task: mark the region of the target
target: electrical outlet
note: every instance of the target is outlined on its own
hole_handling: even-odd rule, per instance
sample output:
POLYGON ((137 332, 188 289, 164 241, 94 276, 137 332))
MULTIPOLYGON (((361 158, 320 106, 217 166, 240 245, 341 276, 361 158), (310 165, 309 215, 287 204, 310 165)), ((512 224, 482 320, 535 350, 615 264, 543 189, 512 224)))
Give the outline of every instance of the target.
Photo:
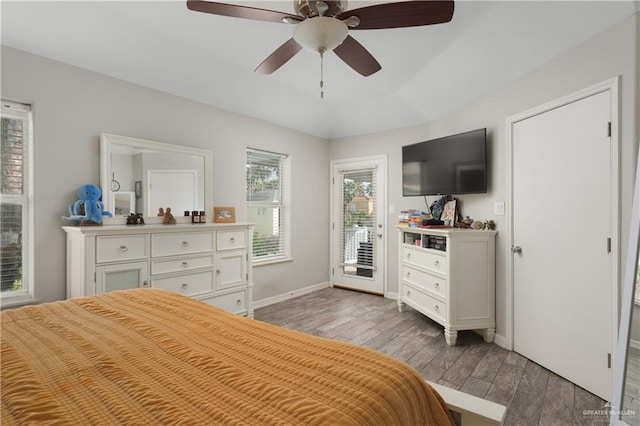
POLYGON ((505 203, 504 201, 494 202, 494 214, 497 216, 504 216, 505 214, 505 203))

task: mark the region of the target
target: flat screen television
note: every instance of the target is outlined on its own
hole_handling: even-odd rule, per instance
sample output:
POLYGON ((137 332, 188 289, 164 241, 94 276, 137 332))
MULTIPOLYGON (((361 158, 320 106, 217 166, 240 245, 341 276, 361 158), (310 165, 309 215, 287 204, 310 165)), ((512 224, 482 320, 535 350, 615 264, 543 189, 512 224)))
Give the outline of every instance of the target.
POLYGON ((403 196, 451 195, 481 193, 487 193, 486 138, 486 128, 476 130, 404 146, 402 150, 402 170, 403 196))

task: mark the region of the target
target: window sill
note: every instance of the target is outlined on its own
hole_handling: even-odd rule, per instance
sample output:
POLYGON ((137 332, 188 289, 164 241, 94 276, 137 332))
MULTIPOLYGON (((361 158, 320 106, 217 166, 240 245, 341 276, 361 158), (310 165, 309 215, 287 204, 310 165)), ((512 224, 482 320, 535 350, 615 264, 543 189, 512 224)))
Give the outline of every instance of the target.
POLYGON ((39 300, 26 296, 20 295, 22 296, 10 296, 0 297, 0 310, 11 308, 16 308, 28 305, 39 304, 40 302, 39 300))
POLYGON ((293 259, 289 257, 281 256, 283 257, 277 257, 266 259, 256 260, 255 258, 253 261, 253 267, 257 267, 270 265, 288 262, 291 262, 293 259))

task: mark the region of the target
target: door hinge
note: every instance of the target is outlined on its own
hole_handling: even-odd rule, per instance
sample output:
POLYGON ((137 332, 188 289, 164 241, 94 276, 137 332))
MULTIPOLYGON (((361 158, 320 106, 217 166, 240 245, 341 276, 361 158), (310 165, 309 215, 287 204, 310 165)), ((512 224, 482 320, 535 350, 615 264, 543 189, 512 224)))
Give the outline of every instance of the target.
POLYGON ((612 246, 612 242, 610 237, 608 238, 607 239, 607 253, 611 253, 612 246))
POLYGON ((97 277, 96 272, 94 272, 94 278, 93 282, 96 283, 97 277))
POLYGON ((335 274, 335 270, 336 269, 332 268, 332 276, 336 275, 335 274))
POLYGON ((611 357, 612 359, 611 353, 608 353, 607 356, 607 365, 609 369, 612 367, 612 361, 611 357))
POLYGON ((612 133, 612 123, 610 122, 608 122, 607 131, 607 136, 610 137, 611 137, 612 133))

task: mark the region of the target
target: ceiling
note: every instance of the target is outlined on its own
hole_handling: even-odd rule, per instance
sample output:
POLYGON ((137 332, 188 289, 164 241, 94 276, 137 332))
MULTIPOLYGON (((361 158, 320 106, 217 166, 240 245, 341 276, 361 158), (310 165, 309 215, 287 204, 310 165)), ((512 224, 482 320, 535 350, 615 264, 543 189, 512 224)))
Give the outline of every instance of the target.
MULTIPOLYGON (((426 123, 519 76, 601 32, 638 11, 638 1, 457 1, 451 23, 423 27, 377 30, 351 30, 350 34, 369 50, 382 65, 382 70, 366 78, 356 73, 332 53, 324 55, 324 99, 320 98, 320 56, 304 50, 270 76, 252 72, 269 54, 293 35, 293 25, 255 21, 211 15, 187 10, 185 1, 1 1, 0 5, 2 44, 155 89, 329 139, 411 126, 426 123)), ((225 2, 288 12, 293 12, 293 1, 244 1, 228 0, 225 2)), ((350 0, 348 9, 382 2, 350 0)))

